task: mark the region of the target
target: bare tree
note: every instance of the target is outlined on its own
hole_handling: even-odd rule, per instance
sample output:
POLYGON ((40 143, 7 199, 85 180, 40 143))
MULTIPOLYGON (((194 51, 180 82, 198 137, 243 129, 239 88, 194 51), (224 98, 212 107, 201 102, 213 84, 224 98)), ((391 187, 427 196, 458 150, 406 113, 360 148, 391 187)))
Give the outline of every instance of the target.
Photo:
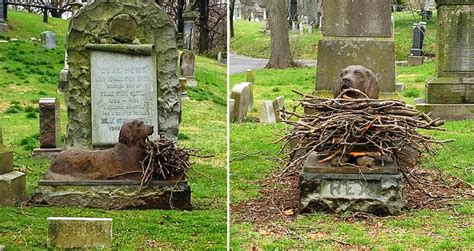
POLYGON ((230 30, 230 36, 233 37, 234 37, 234 24, 233 20, 234 16, 235 0, 230 0, 229 13, 230 30))
POLYGON ((271 68, 284 69, 290 67, 294 65, 291 54, 290 50, 289 37, 289 30, 287 18, 288 12, 288 0, 273 0, 268 2, 270 23, 271 37, 271 55, 270 60, 266 66, 266 68, 271 68))
POLYGON ((209 0, 199 0, 199 29, 200 33, 199 38, 199 52, 200 54, 208 52, 210 48, 210 42, 208 19, 209 21, 209 0))

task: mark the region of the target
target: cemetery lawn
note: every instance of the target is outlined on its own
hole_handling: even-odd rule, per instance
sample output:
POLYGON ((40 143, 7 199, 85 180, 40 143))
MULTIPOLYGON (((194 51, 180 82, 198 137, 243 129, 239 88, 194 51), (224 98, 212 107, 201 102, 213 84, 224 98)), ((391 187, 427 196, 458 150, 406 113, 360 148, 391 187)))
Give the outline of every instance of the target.
MULTIPOLYGON (((231 210, 231 247, 238 249, 247 249, 254 247, 266 249, 317 248, 329 249, 335 247, 348 248, 403 249, 474 249, 474 201, 453 202, 453 209, 435 210, 426 209, 415 211, 405 211, 399 216, 377 218, 373 221, 362 220, 353 222, 338 220, 334 215, 321 213, 310 216, 299 216, 293 221, 280 220, 263 224, 255 224, 236 220, 231 210)), ((262 125, 258 123, 258 108, 263 100, 272 100, 281 95, 285 96, 285 107, 289 108, 297 103, 291 100, 299 97, 290 90, 295 89, 305 93, 312 93, 315 87, 315 68, 293 68, 285 70, 273 70, 267 69, 257 70, 254 91, 255 108, 249 115, 248 122, 239 124, 231 124, 230 139, 231 204, 235 205, 262 197, 260 190, 264 181, 274 170, 284 167, 284 164, 276 160, 276 155, 282 144, 274 143, 284 135, 286 128, 284 124, 262 125)), ((456 141, 438 149, 438 156, 426 158, 423 162, 423 168, 431 168, 435 165, 447 173, 455 175, 472 184, 474 183, 474 121, 446 122, 447 132, 427 132, 439 139, 455 139, 456 141)), ((413 105, 413 99, 424 95, 424 84, 427 78, 435 74, 435 63, 430 61, 421 66, 411 67, 397 67, 397 82, 405 83, 405 90, 400 97, 413 105)), ((230 75, 230 87, 245 80, 245 74, 230 75)))
MULTIPOLYGON (((172 249, 224 249, 226 245, 226 109, 225 105, 226 89, 226 67, 213 60, 198 56, 196 70, 199 87, 188 92, 191 100, 183 103, 183 119, 180 129, 179 139, 182 146, 199 149, 203 155, 214 155, 214 157, 203 159, 193 158, 194 168, 189 173, 189 181, 192 191, 193 211, 157 210, 109 210, 35 207, 27 204, 20 207, 0 207, 0 243, 10 249, 47 249, 47 218, 52 216, 61 217, 106 217, 113 218, 114 247, 119 250, 159 248, 172 249)), ((50 17, 50 24, 42 24, 42 16, 9 11, 9 24, 15 29, 0 35, 0 39, 19 38, 19 42, 0 43, 0 127, 4 128, 4 143, 14 151, 14 164, 16 169, 27 173, 27 195, 32 195, 42 175, 49 168, 50 160, 30 158, 31 150, 39 145, 38 101, 40 97, 58 97, 61 103, 61 122, 64 135, 67 119, 63 95, 56 92, 59 73, 63 66, 65 37, 68 25, 66 21, 50 17), (32 43, 30 37, 39 38, 41 31, 52 30, 57 34, 58 48, 50 51, 44 50, 40 44, 32 43)))
MULTIPOLYGON (((270 36, 270 32, 262 33, 258 31, 264 26, 263 22, 238 21, 234 21, 234 27, 235 35, 231 39, 230 48, 233 53, 246 56, 258 58, 270 58, 271 53, 270 36)), ((395 30, 394 34, 395 42, 395 59, 398 61, 406 60, 412 44, 412 29, 413 23, 421 21, 421 16, 416 13, 408 12, 396 12, 391 14, 395 21, 395 30)), ((299 31, 290 31, 290 47, 295 59, 308 59, 317 60, 317 46, 319 41, 322 37, 322 33, 317 29, 313 29, 313 34, 308 34, 300 35, 299 31)), ((427 53, 432 53, 435 51, 436 25, 436 10, 433 14, 433 19, 427 22, 427 29, 424 42, 424 51, 427 53)))

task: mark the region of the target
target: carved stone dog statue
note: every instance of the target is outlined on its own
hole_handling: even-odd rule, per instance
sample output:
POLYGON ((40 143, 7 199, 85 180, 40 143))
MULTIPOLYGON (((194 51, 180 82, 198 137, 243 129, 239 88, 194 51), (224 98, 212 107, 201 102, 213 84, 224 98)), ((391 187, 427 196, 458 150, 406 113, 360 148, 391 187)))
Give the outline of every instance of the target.
MULTIPOLYGON (((357 89, 361 91, 367 95, 371 99, 379 99, 379 84, 376 75, 369 69, 361 65, 351 65, 341 71, 338 77, 335 88, 334 93, 335 98, 345 89, 352 88, 357 89)), ((361 94, 354 93, 353 95, 348 95, 354 98, 366 98, 361 96, 361 94)))
POLYGON ((142 120, 132 120, 124 124, 121 129, 119 135, 119 141, 112 149, 91 151, 83 150, 70 150, 64 151, 57 156, 53 162, 49 171, 45 174, 44 179, 49 180, 74 181, 75 180, 99 180, 116 179, 126 177, 136 177, 141 171, 141 162, 146 156, 146 138, 153 133, 153 126, 146 125, 142 120), (131 174, 135 175, 129 176, 131 174))

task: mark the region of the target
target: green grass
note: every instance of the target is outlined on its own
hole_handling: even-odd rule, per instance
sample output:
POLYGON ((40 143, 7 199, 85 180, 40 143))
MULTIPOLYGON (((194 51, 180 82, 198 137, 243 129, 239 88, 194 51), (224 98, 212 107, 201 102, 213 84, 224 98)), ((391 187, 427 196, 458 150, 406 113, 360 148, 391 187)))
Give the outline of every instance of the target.
MULTIPOLYGON (((193 158, 194 168, 189 173, 189 181, 192 191, 193 211, 153 210, 110 210, 32 207, 0 207, 0 243, 10 249, 45 249, 47 242, 47 217, 58 216, 93 217, 111 217, 114 222, 114 247, 119 250, 146 249, 153 247, 169 249, 225 249, 226 233, 226 111, 225 103, 226 89, 225 66, 203 57, 197 56, 196 76, 200 86, 188 93, 192 100, 183 103, 183 116, 180 128, 180 144, 186 147, 200 149, 203 155, 215 155, 205 159, 193 158)), ((50 17, 50 24, 42 24, 42 16, 9 11, 9 25, 15 29, 0 35, 5 37, 18 37, 21 41, 17 43, 0 43, 0 127, 3 127, 5 144, 14 151, 14 169, 27 172, 27 195, 32 196, 39 180, 50 164, 49 160, 30 158, 31 150, 38 146, 39 120, 33 116, 38 115, 38 100, 42 97, 59 97, 62 106, 61 113, 62 134, 64 135, 67 122, 67 118, 63 95, 56 91, 60 71, 63 67, 65 36, 68 22, 50 17), (30 42, 30 36, 39 37, 41 31, 51 30, 57 33, 58 48, 47 52, 39 45, 30 42)))
MULTIPOLYGON (((278 221, 267 224, 259 225, 246 222, 233 222, 231 226, 231 247, 238 249, 260 248, 285 250, 291 248, 320 249, 332 249, 336 247, 349 248, 338 241, 349 244, 353 248, 390 249, 472 249, 474 245, 474 201, 464 201, 454 204, 454 210, 425 210, 405 212, 401 216, 380 218, 374 222, 370 221, 346 222, 336 219, 333 215, 320 213, 309 216, 300 216, 294 221, 278 221), (290 234, 281 234, 282 228, 287 230, 290 234)), ((274 170, 283 166, 273 158, 282 145, 274 143, 284 135, 287 129, 284 124, 262 125, 258 123, 258 107, 263 100, 271 100, 282 94, 285 98, 285 107, 289 108, 297 103, 291 99, 298 98, 290 89, 295 89, 305 93, 312 93, 316 84, 315 68, 293 68, 286 70, 274 70, 264 69, 255 71, 256 77, 254 88, 254 98, 255 108, 249 115, 249 122, 230 125, 230 165, 231 179, 230 188, 232 205, 262 197, 260 190, 263 180, 274 170)), ((439 139, 455 139, 456 141, 438 149, 438 154, 430 159, 425 159, 422 164, 426 169, 435 165, 447 173, 460 177, 470 183, 474 183, 474 173, 468 169, 474 166, 474 120, 446 122, 446 132, 425 132, 439 139)), ((424 97, 424 84, 435 72, 435 63, 432 61, 416 67, 397 67, 397 81, 405 84, 406 89, 400 97, 412 104, 415 97, 424 97)), ((246 74, 237 74, 230 77, 231 86, 244 80, 246 74)))
MULTIPOLYGON (((235 35, 231 40, 230 48, 232 52, 242 55, 259 58, 269 58, 271 53, 270 40, 270 33, 260 33, 259 31, 263 26, 263 22, 238 21, 234 21, 235 35)), ((395 29, 394 33, 395 45, 395 57, 397 61, 406 60, 411 48, 412 42, 412 23, 421 21, 421 17, 415 13, 407 12, 397 12, 392 14, 395 21, 395 29)), ((299 35, 299 31, 290 31, 290 46, 295 59, 317 59, 317 46, 319 41, 322 37, 322 33, 318 29, 314 29, 312 34, 299 35)), ((427 22, 427 31, 425 36, 424 49, 425 52, 432 53, 435 51, 436 23, 436 11, 433 15, 433 19, 427 22)))

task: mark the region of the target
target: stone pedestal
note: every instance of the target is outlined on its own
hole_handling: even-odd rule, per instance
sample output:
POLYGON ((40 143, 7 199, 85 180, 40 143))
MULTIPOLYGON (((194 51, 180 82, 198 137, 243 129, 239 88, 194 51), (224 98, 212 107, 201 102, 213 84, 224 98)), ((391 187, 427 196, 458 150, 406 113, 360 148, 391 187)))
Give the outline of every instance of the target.
POLYGON ((394 57, 395 51, 390 7, 391 5, 391 0, 385 0, 379 1, 375 4, 373 0, 362 0, 358 1, 346 0, 339 0, 337 1, 328 1, 324 3, 324 28, 323 33, 324 37, 320 41, 318 47, 317 78, 316 90, 333 90, 337 78, 340 71, 350 65, 362 65, 372 70, 378 76, 381 92, 391 93, 395 92, 395 61, 394 57))
POLYGON ((474 1, 456 0, 449 1, 445 0, 438 0, 438 8, 437 38, 438 48, 437 76, 427 81, 426 87, 426 92, 425 103, 416 104, 416 109, 420 110, 427 113, 431 112, 433 117, 440 117, 447 120, 453 120, 474 119, 474 42, 474 1))
POLYGON ((300 176, 300 200, 302 213, 312 213, 321 211, 334 213, 351 212, 365 212, 380 215, 392 215, 399 214, 405 205, 405 196, 403 191, 404 185, 402 175, 398 172, 398 167, 391 163, 387 163, 382 166, 378 159, 375 163, 379 166, 371 168, 356 168, 351 166, 333 167, 330 165, 329 161, 321 163, 314 158, 313 154, 308 157, 308 161, 304 165, 303 170, 300 176))
POLYGON ((181 100, 190 100, 190 99, 187 93, 187 79, 185 78, 179 78, 180 87, 181 91, 181 100))
POLYGON ((0 206, 13 206, 22 201, 26 199, 26 176, 24 173, 17 171, 13 171, 13 152, 6 149, 3 145, 3 136, 0 129, 0 206))
POLYGON ((186 181, 169 180, 165 181, 153 181, 147 186, 140 189, 140 181, 124 180, 115 180, 73 181, 63 181, 41 180, 35 194, 32 199, 34 203, 60 207, 98 208, 107 209, 172 209, 191 210, 191 189, 186 181))
POLYGON ((424 60, 423 61, 423 56, 408 56, 408 61, 407 59, 408 66, 415 66, 422 65, 424 60))
POLYGON ((54 157, 63 150, 59 147, 61 143, 60 116, 60 111, 59 100, 55 98, 41 98, 39 102, 40 116, 40 148, 34 149, 33 154, 34 156, 49 157, 54 157))
POLYGON ((55 217, 51 217, 47 219, 48 221, 48 248, 65 249, 109 249, 113 247, 112 219, 108 218, 89 218, 55 217))

